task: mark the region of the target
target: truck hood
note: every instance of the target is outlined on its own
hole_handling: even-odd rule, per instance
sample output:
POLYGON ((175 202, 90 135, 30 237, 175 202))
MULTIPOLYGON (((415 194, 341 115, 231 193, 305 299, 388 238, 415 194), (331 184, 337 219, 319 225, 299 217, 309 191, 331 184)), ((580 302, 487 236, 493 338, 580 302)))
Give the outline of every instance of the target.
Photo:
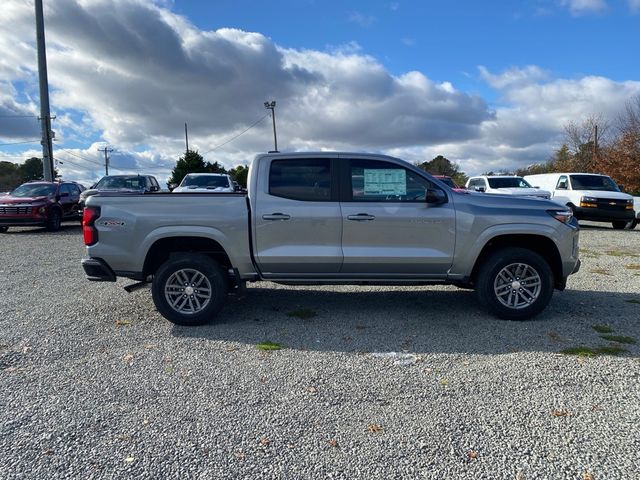
POLYGON ((14 205, 40 203, 47 201, 48 196, 31 197, 16 197, 7 195, 5 196, 0 196, 0 205, 14 205))
POLYGON ((627 200, 634 198, 630 195, 625 193, 612 191, 592 190, 574 190, 578 193, 583 196, 593 197, 601 199, 614 199, 627 200))
POLYGON ((143 189, 114 188, 106 188, 104 189, 88 189, 82 192, 80 196, 83 199, 96 194, 101 193, 139 193, 143 191, 143 189))
POLYGON ((467 200, 464 202, 480 206, 490 208, 497 208, 511 210, 517 210, 521 209, 525 212, 532 209, 541 210, 547 210, 552 209, 557 210, 562 207, 557 203, 540 197, 536 198, 529 196, 501 194, 490 194, 475 192, 470 192, 470 195, 464 195, 460 198, 467 200))
POLYGON ((229 187, 217 187, 213 188, 201 187, 178 187, 173 190, 173 193, 190 192, 234 192, 233 188, 229 187))
POLYGON ((518 188, 515 187, 511 188, 503 188, 493 189, 502 194, 518 196, 530 196, 548 198, 551 196, 550 192, 545 190, 533 188, 518 188))

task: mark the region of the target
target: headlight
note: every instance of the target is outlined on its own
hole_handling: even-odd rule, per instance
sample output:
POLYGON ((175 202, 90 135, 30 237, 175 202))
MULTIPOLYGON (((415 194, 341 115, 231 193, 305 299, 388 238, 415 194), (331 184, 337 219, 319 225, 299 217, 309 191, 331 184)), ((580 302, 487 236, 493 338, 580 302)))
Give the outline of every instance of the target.
POLYGON ((581 202, 588 203, 597 203, 597 198, 594 197, 584 196, 582 197, 581 198, 581 202))
POLYGON ((571 210, 567 210, 563 209, 557 210, 547 210, 547 213, 557 220, 565 224, 569 224, 573 217, 573 213, 571 210))

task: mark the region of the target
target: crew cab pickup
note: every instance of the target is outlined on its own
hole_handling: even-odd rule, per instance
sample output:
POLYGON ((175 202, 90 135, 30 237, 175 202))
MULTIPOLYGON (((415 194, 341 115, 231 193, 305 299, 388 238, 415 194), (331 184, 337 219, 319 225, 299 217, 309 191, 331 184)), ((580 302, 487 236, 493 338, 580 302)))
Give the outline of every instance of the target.
POLYGON ((129 289, 149 283, 157 310, 171 322, 194 326, 214 320, 229 293, 243 293, 247 282, 265 280, 292 285, 341 284, 411 285, 422 284, 448 284, 475 289, 479 303, 500 318, 525 320, 541 312, 550 300, 554 289, 564 290, 568 276, 578 270, 578 225, 569 208, 544 200, 458 192, 411 164, 395 158, 373 154, 324 152, 259 154, 250 165, 247 193, 181 193, 99 194, 89 197, 84 211, 83 230, 87 256, 81 261, 89 281, 115 281, 118 276, 139 281, 129 289))

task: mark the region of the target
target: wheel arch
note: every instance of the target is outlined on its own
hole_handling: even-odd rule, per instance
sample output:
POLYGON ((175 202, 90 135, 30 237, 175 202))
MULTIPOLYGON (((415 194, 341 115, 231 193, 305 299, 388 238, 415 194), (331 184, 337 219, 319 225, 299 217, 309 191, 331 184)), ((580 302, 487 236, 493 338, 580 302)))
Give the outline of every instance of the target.
POLYGON ((190 252, 204 254, 212 258, 225 270, 233 267, 232 261, 223 246, 217 241, 208 237, 193 235, 187 236, 173 236, 165 237, 155 240, 147 252, 143 266, 143 276, 146 277, 155 273, 160 266, 174 254, 190 252))
POLYGON ((471 278, 475 283, 477 274, 484 260, 497 250, 508 247, 515 247, 524 248, 535 252, 545 259, 549 265, 554 276, 554 280, 555 288, 562 290, 564 286, 562 270, 562 261, 559 250, 553 240, 543 235, 521 234, 504 234, 491 238, 484 246, 477 257, 471 274, 471 278))

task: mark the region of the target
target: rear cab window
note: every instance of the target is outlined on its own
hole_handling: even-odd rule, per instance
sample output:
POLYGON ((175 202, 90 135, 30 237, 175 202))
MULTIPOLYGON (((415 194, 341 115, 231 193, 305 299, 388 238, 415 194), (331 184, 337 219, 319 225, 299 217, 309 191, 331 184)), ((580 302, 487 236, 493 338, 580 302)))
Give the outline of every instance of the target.
POLYGON ((327 158, 301 158, 299 159, 276 159, 271 162, 269 174, 269 194, 275 196, 293 200, 310 201, 331 201, 332 184, 331 179, 331 160, 327 158))

